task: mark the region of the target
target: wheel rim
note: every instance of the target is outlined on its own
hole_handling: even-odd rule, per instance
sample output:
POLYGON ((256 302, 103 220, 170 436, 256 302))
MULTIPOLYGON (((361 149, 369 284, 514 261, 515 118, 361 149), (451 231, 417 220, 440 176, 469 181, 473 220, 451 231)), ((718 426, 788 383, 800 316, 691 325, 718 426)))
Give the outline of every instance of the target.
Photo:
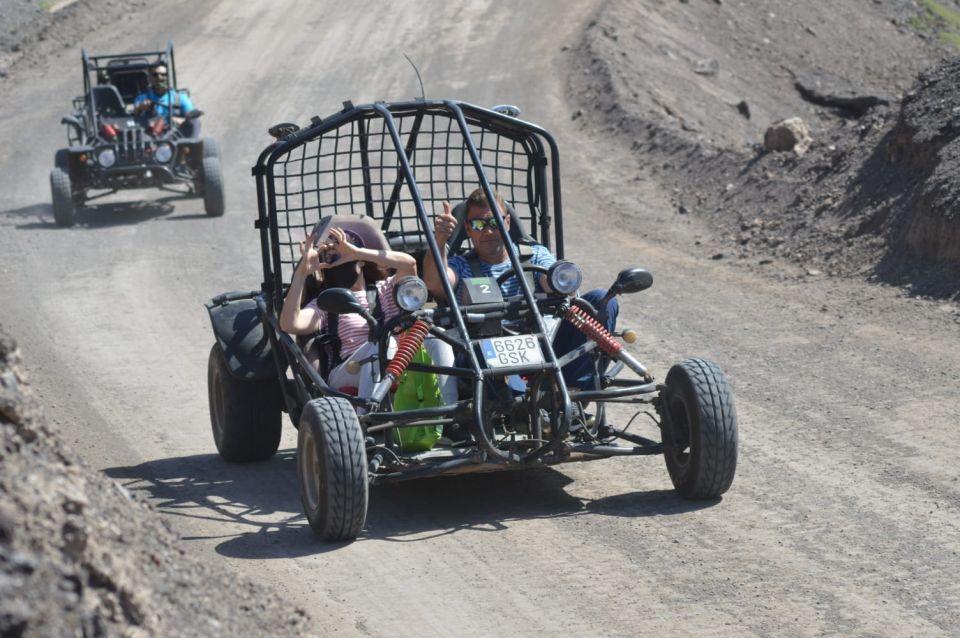
POLYGON ((322 477, 316 440, 308 426, 304 424, 305 429, 302 448, 300 452, 301 474, 301 480, 307 508, 310 512, 317 512, 320 507, 320 495, 322 491, 322 477))
POLYGON ((671 437, 671 443, 669 453, 672 460, 678 467, 685 470, 690 462, 691 421, 684 402, 678 399, 671 401, 670 417, 671 437))

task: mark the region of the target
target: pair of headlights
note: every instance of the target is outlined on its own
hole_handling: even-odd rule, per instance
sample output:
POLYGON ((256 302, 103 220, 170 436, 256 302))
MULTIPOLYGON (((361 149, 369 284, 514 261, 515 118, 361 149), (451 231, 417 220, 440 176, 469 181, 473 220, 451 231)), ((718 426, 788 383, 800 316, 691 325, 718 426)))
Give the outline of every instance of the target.
MULTIPOLYGON (((173 158, 173 146, 167 143, 161 143, 155 148, 153 153, 155 160, 161 163, 167 163, 173 158)), ((111 168, 116 162, 116 152, 111 148, 105 148, 97 154, 97 161, 102 168, 111 168)))
MULTIPOLYGON (((394 287, 394 300, 397 306, 406 312, 413 312, 421 309, 428 299, 428 290, 424 281, 415 275, 408 275, 401 278, 394 287)), ((562 260, 554 263, 548 270, 547 277, 551 290, 559 294, 568 295, 575 293, 582 283, 583 276, 581 268, 572 262, 562 260)))

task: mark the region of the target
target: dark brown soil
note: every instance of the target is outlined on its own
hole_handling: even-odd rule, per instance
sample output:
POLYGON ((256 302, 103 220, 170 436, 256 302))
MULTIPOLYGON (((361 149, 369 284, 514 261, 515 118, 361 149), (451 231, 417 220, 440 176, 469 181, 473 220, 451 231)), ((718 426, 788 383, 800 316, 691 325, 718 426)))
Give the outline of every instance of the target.
POLYGON ((288 606, 275 594, 220 567, 208 565, 186 554, 174 533, 147 502, 136 497, 104 475, 87 467, 60 442, 60 431, 45 420, 31 392, 14 341, 0 330, 0 636, 97 636, 120 635, 175 636, 305 635, 308 619, 305 611, 288 606))
POLYGON ((675 214, 703 217, 717 229, 716 242, 707 242, 716 258, 737 258, 750 266, 780 273, 787 263, 804 276, 835 275, 855 276, 910 287, 914 293, 952 299, 960 295, 960 218, 953 209, 959 193, 956 136, 960 126, 960 78, 957 61, 929 35, 909 28, 924 10, 909 2, 788 3, 770 0, 758 2, 632 2, 613 0, 604 7, 576 50, 573 89, 579 97, 584 128, 613 133, 631 148, 639 164, 675 193, 675 214), (764 130, 773 122, 790 117, 803 118, 814 140, 808 153, 763 151, 764 130), (852 109, 813 103, 818 95, 868 99, 871 108, 852 109), (692 32, 700 36, 695 50, 678 34, 692 32))

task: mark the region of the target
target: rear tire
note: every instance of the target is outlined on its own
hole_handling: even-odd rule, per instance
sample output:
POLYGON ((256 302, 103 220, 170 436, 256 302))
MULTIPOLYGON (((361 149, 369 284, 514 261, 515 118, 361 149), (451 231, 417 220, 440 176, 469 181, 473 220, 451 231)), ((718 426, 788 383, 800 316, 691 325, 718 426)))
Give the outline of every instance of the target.
POLYGON ((672 367, 667 375, 664 408, 669 414, 664 420, 663 437, 664 455, 668 471, 677 492, 684 497, 694 499, 707 499, 719 497, 729 489, 734 478, 738 453, 737 417, 729 385, 723 372, 716 364, 700 359, 689 359, 672 367))
POLYGON ((350 402, 340 398, 321 397, 306 403, 300 418, 297 458, 297 470, 302 504, 311 528, 321 539, 332 541, 356 539, 365 524, 368 500, 368 481, 363 432, 355 411, 350 402))
POLYGON ((76 221, 76 212, 73 200, 71 180, 68 172, 60 167, 55 167, 50 174, 50 180, 52 195, 52 202, 54 217, 57 224, 64 227, 68 227, 74 225, 76 221))
POLYGON ((219 157, 204 157, 202 162, 203 191, 205 212, 209 216, 222 216, 225 211, 225 204, 223 180, 219 157))
POLYGON ((279 445, 282 427, 278 388, 275 380, 240 380, 230 372, 221 346, 216 342, 211 350, 208 362, 208 393, 211 424, 215 443, 220 456, 227 462, 247 462, 267 460, 275 454, 279 445))
POLYGON ((58 149, 55 154, 55 167, 63 169, 68 172, 69 170, 69 153, 67 149, 58 149))

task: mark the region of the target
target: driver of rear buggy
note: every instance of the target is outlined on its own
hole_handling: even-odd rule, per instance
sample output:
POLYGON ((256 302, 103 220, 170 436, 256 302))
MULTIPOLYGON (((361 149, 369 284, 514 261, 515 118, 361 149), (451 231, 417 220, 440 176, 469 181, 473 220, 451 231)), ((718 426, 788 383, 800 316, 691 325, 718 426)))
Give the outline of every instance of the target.
MULTIPOLYGON (((400 313, 393 296, 394 283, 403 277, 417 274, 416 260, 404 252, 366 248, 361 237, 351 230, 332 227, 329 239, 318 246, 312 234, 300 243, 301 260, 294 272, 279 319, 280 328, 290 335, 316 335, 329 328, 328 314, 317 306, 315 295, 307 302, 306 290, 320 278, 319 291, 333 287, 349 289, 360 305, 385 322, 400 313)), ((339 342, 339 352, 335 354, 335 363, 326 380, 332 388, 364 398, 369 397, 379 377, 376 362, 378 344, 369 341, 369 325, 359 314, 344 314, 337 317, 335 344, 339 342)), ((435 338, 428 338, 423 345, 436 365, 452 366, 453 352, 449 345, 435 338)), ((443 402, 457 402, 455 378, 437 377, 443 402)), ((394 356, 396 341, 391 336, 387 358, 394 356)))
POLYGON ((183 136, 189 138, 198 138, 200 134, 200 122, 198 118, 186 119, 183 116, 195 108, 190 99, 185 93, 170 88, 167 66, 160 61, 149 68, 150 83, 149 87, 134 99, 134 114, 148 119, 155 117, 166 117, 168 113, 172 115, 172 120, 178 127, 183 136))
MULTIPOLYGON (((446 261, 445 273, 456 295, 462 295, 459 284, 465 277, 496 277, 508 271, 511 267, 506 247, 483 189, 478 187, 468 196, 463 217, 466 233, 472 243, 473 249, 463 254, 447 257, 448 242, 456 231, 459 223, 447 201, 443 201, 443 213, 436 216, 434 234, 442 256, 446 261)), ((566 383, 570 388, 593 389, 593 363, 588 353, 565 365, 562 371, 566 383)), ((555 353, 558 358, 583 344, 586 336, 565 320, 559 327, 553 341, 555 353)), ((549 267, 557 260, 547 248, 532 242, 518 252, 527 264, 549 267)), ((446 300, 438 270, 429 251, 424 259, 424 279, 431 293, 439 300, 446 300)), ((619 308, 617 300, 613 298, 608 301, 605 326, 609 331, 614 332, 619 308)), ((520 283, 514 275, 499 285, 504 298, 520 295, 520 283)), ((607 292, 595 288, 580 296, 596 308, 607 292)), ((495 195, 507 232, 510 227, 511 217, 501 196, 495 191, 495 195)), ((534 278, 535 292, 551 292, 547 278, 537 273, 534 278)))

